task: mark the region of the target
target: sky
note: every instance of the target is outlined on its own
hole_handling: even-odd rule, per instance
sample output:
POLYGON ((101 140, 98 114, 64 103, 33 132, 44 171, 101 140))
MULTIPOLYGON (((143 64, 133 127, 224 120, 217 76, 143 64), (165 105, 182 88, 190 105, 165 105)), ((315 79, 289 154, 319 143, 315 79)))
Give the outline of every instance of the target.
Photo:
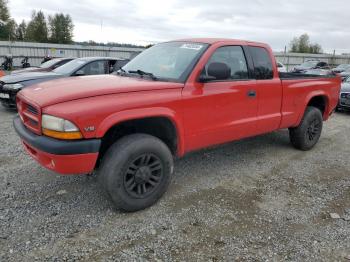
POLYGON ((350 53, 350 39, 349 20, 350 0, 250 0, 148 0, 83 0, 79 1, 65 0, 9 0, 10 15, 19 23, 22 19, 29 21, 32 10, 42 10, 46 15, 61 12, 71 15, 75 26, 74 31, 74 41, 114 42, 138 44, 142 45, 182 38, 201 37, 217 37, 241 39, 264 42, 270 44, 275 51, 282 51, 290 42, 293 37, 308 33, 312 42, 320 43, 325 52, 350 53))

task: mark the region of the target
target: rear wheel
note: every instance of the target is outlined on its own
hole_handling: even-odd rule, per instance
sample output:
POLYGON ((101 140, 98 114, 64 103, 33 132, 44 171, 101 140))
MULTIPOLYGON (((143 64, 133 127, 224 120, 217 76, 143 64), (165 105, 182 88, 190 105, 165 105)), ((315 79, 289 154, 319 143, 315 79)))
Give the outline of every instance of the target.
POLYGON ((171 152, 165 144, 157 138, 146 134, 134 134, 122 138, 111 146, 103 159, 98 178, 103 187, 111 198, 117 208, 127 211, 135 211, 143 209, 152 205, 164 194, 170 182, 173 169, 173 160, 171 152))
POLYGON ((323 124, 323 119, 321 111, 317 108, 309 106, 311 107, 307 107, 303 118, 299 126, 295 128, 290 128, 289 130, 290 136, 290 140, 293 146, 298 149, 306 151, 311 149, 315 146, 319 139, 321 135, 323 124))

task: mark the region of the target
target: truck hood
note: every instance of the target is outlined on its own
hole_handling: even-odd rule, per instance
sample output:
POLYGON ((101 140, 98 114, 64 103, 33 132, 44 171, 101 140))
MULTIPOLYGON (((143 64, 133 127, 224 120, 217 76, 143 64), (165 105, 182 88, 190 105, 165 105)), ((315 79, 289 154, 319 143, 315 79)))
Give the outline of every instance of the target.
POLYGON ((35 67, 27 67, 29 68, 19 69, 15 70, 11 72, 11 75, 22 73, 35 72, 49 71, 45 68, 35 67))
POLYGON ((18 83, 20 82, 48 78, 46 79, 57 78, 62 77, 62 75, 52 72, 25 72, 27 73, 22 73, 10 75, 5 76, 0 78, 0 81, 4 82, 6 84, 18 83))
POLYGON ((185 85, 182 83, 178 83, 155 81, 133 77, 128 77, 113 75, 100 75, 98 76, 88 76, 64 78, 40 83, 24 89, 18 94, 25 97, 41 107, 45 107, 51 105, 89 97, 121 93, 141 91, 179 88, 181 88, 185 85))

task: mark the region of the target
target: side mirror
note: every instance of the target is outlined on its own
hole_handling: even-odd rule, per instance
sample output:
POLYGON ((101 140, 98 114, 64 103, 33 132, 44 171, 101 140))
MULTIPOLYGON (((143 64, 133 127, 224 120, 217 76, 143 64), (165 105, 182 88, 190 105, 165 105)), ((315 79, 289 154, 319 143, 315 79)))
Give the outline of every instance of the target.
POLYGON ((200 82, 206 82, 216 80, 225 80, 230 78, 231 74, 231 69, 226 65, 228 64, 218 62, 214 62, 208 65, 207 74, 209 75, 202 75, 199 79, 200 82))
POLYGON ((82 70, 78 70, 75 74, 75 76, 84 76, 85 74, 86 73, 82 70))

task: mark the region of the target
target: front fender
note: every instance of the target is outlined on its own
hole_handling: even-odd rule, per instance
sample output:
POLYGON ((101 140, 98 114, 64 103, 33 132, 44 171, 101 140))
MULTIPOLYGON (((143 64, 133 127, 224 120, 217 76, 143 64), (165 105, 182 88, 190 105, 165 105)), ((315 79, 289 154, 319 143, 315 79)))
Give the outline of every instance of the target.
POLYGON ((169 119, 174 125, 176 129, 177 137, 178 141, 178 155, 181 156, 184 154, 184 132, 183 125, 181 120, 181 116, 175 111, 168 108, 162 107, 151 107, 149 108, 142 108, 126 110, 114 113, 110 115, 101 122, 97 130, 96 135, 97 138, 101 138, 106 134, 109 129, 118 124, 127 121, 152 117, 165 117, 169 119))

